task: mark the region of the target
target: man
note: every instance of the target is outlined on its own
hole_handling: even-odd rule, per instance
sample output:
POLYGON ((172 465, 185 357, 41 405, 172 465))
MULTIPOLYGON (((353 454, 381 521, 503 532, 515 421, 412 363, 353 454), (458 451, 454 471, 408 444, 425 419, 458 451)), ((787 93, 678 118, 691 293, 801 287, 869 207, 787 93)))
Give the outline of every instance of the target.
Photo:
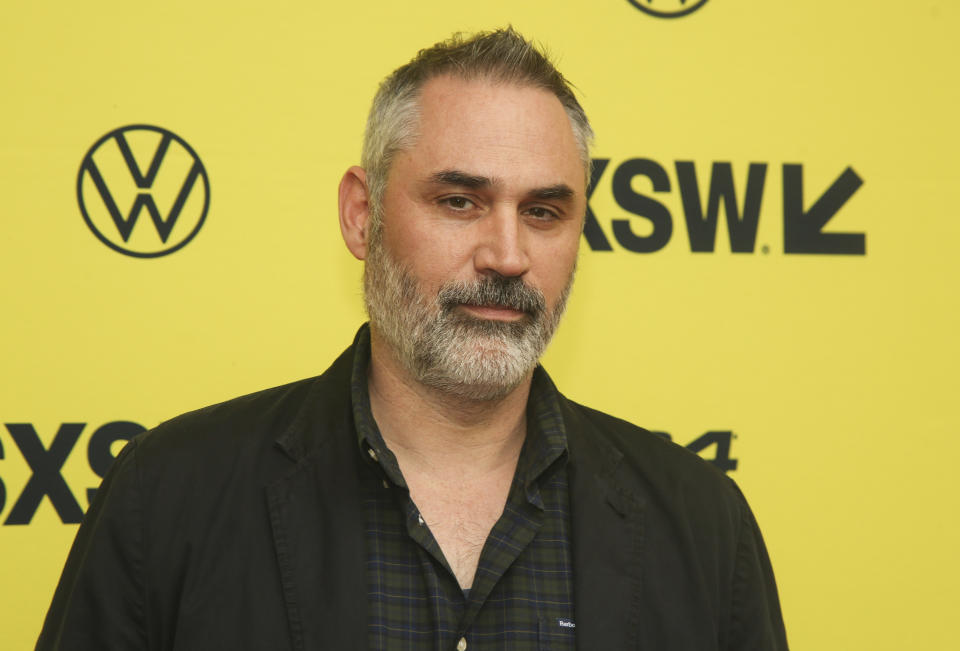
POLYGON ((733 483, 694 455, 624 422, 563 399, 537 362, 560 318, 572 282, 586 205, 591 129, 567 82, 537 50, 511 29, 439 43, 387 78, 374 100, 364 144, 363 166, 348 169, 339 187, 340 223, 346 246, 365 263, 364 287, 370 322, 326 374, 187 414, 135 439, 118 458, 77 536, 39 642, 40 649, 478 649, 786 649, 773 574, 751 512, 733 483))

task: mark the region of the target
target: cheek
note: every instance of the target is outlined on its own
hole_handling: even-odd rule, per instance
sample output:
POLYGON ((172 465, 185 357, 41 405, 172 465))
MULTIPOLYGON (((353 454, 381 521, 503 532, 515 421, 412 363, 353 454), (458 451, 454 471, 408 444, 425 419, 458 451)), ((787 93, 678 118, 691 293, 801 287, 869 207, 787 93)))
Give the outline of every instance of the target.
POLYGON ((546 262, 542 288, 548 301, 552 303, 556 301, 569 282, 576 266, 578 248, 574 246, 567 249, 553 252, 546 262))
POLYGON ((419 280, 424 290, 433 293, 444 283, 457 279, 464 280, 466 271, 470 266, 470 253, 464 242, 464 238, 446 237, 435 229, 407 229, 396 234, 387 245, 396 261, 409 268, 419 280))

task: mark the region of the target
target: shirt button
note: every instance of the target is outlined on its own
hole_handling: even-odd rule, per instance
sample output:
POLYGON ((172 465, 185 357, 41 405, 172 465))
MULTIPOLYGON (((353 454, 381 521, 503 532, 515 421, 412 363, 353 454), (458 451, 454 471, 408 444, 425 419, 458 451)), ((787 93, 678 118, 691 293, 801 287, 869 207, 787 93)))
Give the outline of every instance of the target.
POLYGON ((461 637, 457 644, 457 651, 466 651, 467 647, 467 642, 465 638, 466 637, 461 637))
POLYGON ((421 514, 418 513, 418 524, 422 526, 423 524, 424 526, 425 522, 421 514))
POLYGON ((378 456, 375 450, 371 448, 368 448, 368 453, 371 458, 376 462, 378 461, 378 456))

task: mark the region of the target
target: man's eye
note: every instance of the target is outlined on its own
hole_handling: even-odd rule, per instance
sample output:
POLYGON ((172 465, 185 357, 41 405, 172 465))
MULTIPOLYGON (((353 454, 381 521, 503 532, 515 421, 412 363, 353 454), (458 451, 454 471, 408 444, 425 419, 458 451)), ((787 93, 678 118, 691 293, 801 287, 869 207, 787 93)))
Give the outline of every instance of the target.
POLYGON ((470 208, 474 205, 472 201, 462 196, 450 196, 452 197, 447 197, 441 200, 441 203, 455 210, 466 210, 470 208))
POLYGON ((527 209, 526 213, 538 220, 552 220, 557 218, 558 216, 554 211, 540 206, 535 206, 527 209))

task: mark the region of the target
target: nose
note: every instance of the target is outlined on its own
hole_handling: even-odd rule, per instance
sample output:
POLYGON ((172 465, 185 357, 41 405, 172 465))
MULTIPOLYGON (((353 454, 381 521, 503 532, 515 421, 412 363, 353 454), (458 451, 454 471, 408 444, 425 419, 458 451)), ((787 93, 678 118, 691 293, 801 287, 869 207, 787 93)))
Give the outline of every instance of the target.
POLYGON ((486 275, 495 273, 505 277, 520 277, 528 271, 530 263, 526 239, 516 206, 499 206, 476 225, 480 230, 478 243, 474 253, 474 265, 477 272, 486 275))

